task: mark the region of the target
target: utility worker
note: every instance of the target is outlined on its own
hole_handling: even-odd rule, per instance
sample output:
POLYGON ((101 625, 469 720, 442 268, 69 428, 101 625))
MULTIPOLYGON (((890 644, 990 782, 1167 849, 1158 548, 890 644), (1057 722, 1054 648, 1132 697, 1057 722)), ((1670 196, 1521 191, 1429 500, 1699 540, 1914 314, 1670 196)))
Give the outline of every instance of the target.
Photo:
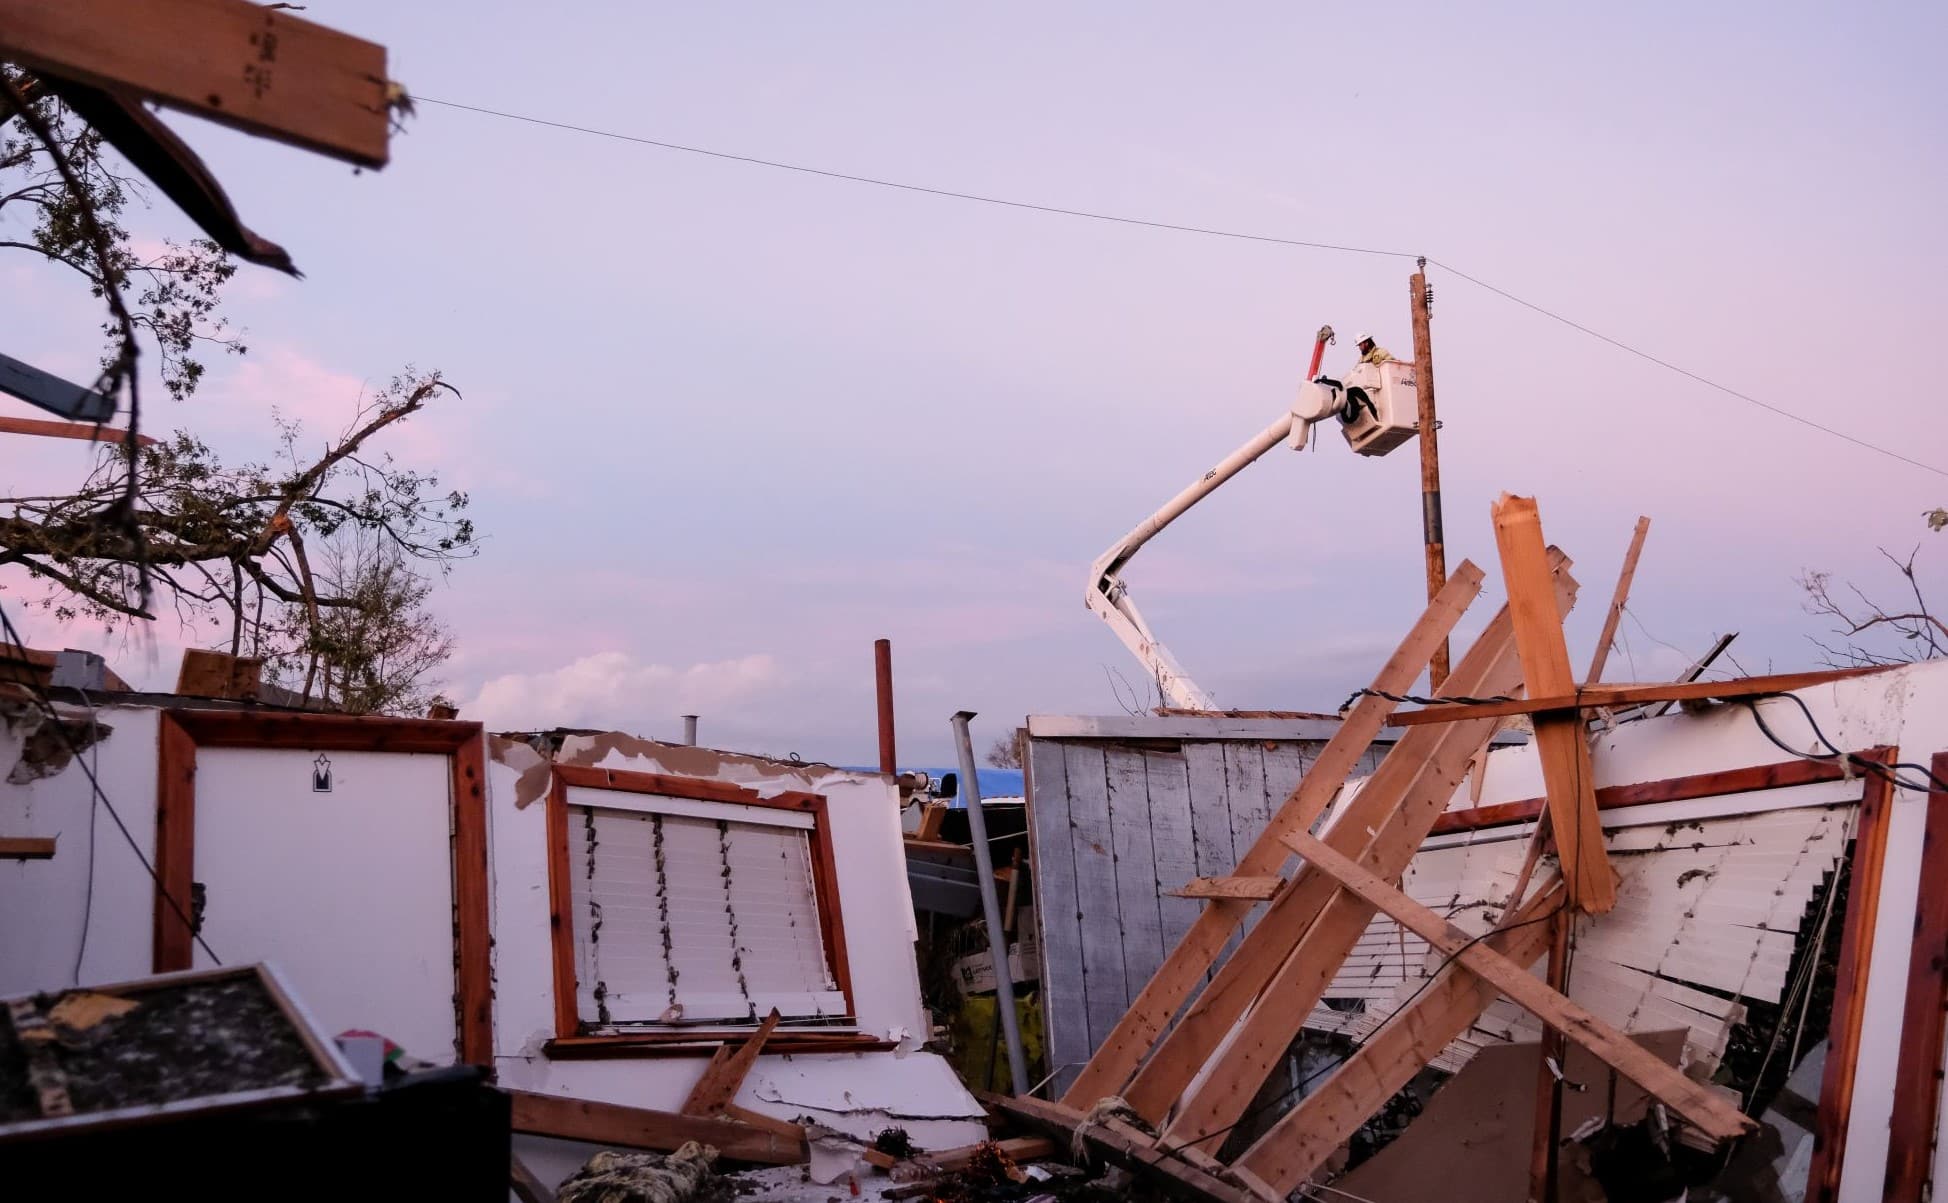
POLYGON ((1360 354, 1360 363, 1380 364, 1392 361, 1394 357, 1386 350, 1378 346, 1370 334, 1363 332, 1356 336, 1356 346, 1360 354))

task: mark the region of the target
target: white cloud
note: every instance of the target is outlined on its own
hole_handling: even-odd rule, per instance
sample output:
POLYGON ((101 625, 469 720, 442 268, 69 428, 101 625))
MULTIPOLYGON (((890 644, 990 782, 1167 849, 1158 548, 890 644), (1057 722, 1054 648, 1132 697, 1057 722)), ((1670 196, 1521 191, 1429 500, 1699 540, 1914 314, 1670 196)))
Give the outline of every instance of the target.
POLYGON ((682 667, 641 661, 624 651, 606 651, 584 656, 552 671, 506 674, 489 679, 462 708, 462 714, 494 728, 539 728, 553 726, 620 727, 652 715, 661 720, 680 713, 711 713, 747 701, 784 683, 786 678, 772 656, 761 653, 682 667))

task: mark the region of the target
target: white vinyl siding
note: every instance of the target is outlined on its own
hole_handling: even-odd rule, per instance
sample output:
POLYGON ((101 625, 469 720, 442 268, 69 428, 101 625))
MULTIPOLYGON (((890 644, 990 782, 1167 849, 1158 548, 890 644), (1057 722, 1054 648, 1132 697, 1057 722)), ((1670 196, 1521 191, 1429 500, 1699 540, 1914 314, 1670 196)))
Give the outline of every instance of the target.
POLYGON ((583 1022, 599 1026, 755 1022, 775 1007, 788 1020, 845 1016, 847 1004, 827 960, 814 880, 808 816, 797 812, 575 788, 568 809, 568 859, 576 957, 577 1013, 583 1022))

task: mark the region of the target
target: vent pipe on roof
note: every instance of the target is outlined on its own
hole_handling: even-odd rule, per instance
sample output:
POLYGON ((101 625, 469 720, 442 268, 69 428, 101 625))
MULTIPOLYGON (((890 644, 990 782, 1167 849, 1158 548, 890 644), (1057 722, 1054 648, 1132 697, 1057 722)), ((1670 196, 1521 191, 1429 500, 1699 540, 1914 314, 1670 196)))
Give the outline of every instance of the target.
POLYGON ((696 746, 698 739, 698 724, 699 716, 694 714, 687 714, 682 716, 683 724, 683 737, 682 741, 685 746, 696 746))

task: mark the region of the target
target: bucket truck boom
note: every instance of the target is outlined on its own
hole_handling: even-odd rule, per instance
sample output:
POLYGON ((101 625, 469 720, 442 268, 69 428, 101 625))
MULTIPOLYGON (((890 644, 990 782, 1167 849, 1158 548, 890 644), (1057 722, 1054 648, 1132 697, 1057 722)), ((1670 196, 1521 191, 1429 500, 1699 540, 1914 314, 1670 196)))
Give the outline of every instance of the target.
POLYGON ((1337 416, 1350 445, 1361 454, 1381 455, 1413 435, 1418 417, 1412 363, 1360 364, 1343 384, 1318 374, 1325 347, 1335 337, 1330 325, 1319 329, 1306 380, 1293 407, 1220 462, 1105 551, 1090 567, 1085 599, 1088 609, 1100 616, 1143 665, 1167 707, 1198 710, 1217 710, 1215 700, 1195 683, 1151 631, 1131 597, 1121 574, 1136 553, 1174 520, 1273 447, 1291 437, 1293 449, 1304 449, 1312 425, 1337 416))

